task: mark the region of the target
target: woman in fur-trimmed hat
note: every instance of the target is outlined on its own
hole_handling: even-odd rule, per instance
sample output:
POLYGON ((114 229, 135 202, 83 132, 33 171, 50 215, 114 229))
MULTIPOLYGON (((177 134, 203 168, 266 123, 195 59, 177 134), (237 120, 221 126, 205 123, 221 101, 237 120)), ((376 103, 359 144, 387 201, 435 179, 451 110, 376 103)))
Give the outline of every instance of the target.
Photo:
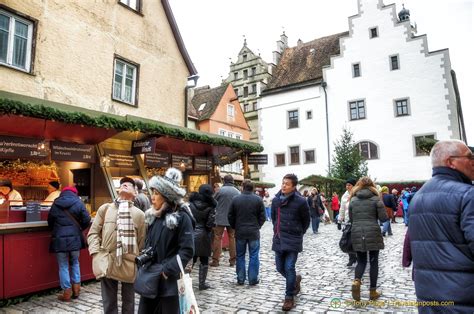
POLYGON ((141 296, 139 306, 139 313, 179 313, 179 302, 177 282, 180 276, 180 269, 177 262, 176 256, 178 253, 184 266, 193 256, 194 252, 193 235, 193 220, 192 215, 189 209, 183 202, 183 198, 187 192, 180 186, 182 175, 180 171, 174 168, 169 168, 164 177, 158 176, 153 177, 149 182, 150 189, 152 190, 152 207, 145 212, 145 219, 148 225, 148 230, 145 248, 153 248, 153 258, 152 263, 163 264, 163 270, 159 284, 158 297, 154 299, 148 298, 141 296))

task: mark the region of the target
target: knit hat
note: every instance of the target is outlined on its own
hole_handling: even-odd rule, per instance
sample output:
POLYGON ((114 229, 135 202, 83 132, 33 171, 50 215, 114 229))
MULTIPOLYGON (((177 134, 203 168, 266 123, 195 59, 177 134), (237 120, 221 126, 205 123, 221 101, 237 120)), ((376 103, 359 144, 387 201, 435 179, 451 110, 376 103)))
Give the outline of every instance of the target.
POLYGON ((176 204, 180 202, 187 192, 182 188, 181 188, 179 183, 182 179, 182 173, 178 169, 174 168, 169 168, 163 177, 159 176, 155 176, 150 179, 149 184, 150 189, 155 189, 164 197, 169 201, 176 204))
POLYGON ((352 178, 348 178, 346 181, 346 184, 350 184, 354 186, 356 185, 356 179, 352 178))
POLYGON ((67 186, 69 187, 64 187, 62 190, 62 192, 66 191, 70 191, 76 194, 77 196, 78 192, 76 188, 72 186, 67 186))
POLYGON ((48 184, 55 188, 57 190, 59 189, 60 185, 58 181, 50 181, 48 184))
POLYGON ((386 186, 382 186, 381 191, 383 193, 388 193, 389 191, 388 187, 386 186))
POLYGON ((213 196, 213 190, 211 185, 207 184, 202 184, 199 188, 199 193, 202 199, 206 201, 207 203, 212 205, 216 207, 217 203, 213 196))

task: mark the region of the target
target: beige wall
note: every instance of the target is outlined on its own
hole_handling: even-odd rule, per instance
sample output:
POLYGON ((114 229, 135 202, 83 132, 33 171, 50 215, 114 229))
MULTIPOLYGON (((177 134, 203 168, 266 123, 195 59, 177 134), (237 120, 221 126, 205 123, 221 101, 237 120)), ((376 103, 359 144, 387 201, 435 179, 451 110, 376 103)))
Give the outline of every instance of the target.
POLYGON ((0 65, 0 89, 11 92, 85 108, 122 115, 127 114, 166 122, 178 125, 184 125, 184 90, 189 73, 174 38, 160 0, 143 0, 142 16, 118 4, 118 0, 77 0, 73 1, 53 0, 42 1, 30 0, 0 0, 1 4, 38 20, 33 75, 28 74, 0 65), (138 108, 114 101, 111 99, 112 92, 114 53, 140 65, 139 71, 138 108))

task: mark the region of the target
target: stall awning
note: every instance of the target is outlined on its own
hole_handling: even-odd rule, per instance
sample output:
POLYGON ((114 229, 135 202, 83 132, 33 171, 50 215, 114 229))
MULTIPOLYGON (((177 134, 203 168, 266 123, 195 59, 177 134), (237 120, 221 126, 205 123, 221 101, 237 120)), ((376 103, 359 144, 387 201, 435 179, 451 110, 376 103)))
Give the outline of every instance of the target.
POLYGON ((0 91, 0 116, 10 123, 8 127, 1 128, 0 132, 11 134, 8 130, 12 127, 19 132, 15 135, 34 136, 43 133, 46 138, 50 137, 58 140, 66 140, 80 143, 77 139, 82 132, 89 141, 99 141, 123 131, 138 132, 145 136, 158 136, 158 148, 184 154, 216 156, 220 155, 227 156, 244 153, 259 152, 263 151, 263 147, 257 143, 239 140, 173 125, 161 122, 128 115, 124 117, 48 101, 0 91), (19 127, 14 127, 21 117, 24 121, 24 117, 32 119, 31 129, 23 130, 19 127), (69 129, 62 139, 54 133, 64 129, 69 129))

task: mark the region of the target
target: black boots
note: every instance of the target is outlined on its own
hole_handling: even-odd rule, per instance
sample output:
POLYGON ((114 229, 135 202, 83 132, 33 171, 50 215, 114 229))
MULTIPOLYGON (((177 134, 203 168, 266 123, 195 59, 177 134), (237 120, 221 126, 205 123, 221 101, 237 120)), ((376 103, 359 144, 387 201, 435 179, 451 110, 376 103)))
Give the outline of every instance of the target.
POLYGON ((200 264, 199 267, 199 290, 206 290, 212 287, 209 286, 209 285, 205 283, 207 277, 209 266, 210 265, 204 265, 200 264))

